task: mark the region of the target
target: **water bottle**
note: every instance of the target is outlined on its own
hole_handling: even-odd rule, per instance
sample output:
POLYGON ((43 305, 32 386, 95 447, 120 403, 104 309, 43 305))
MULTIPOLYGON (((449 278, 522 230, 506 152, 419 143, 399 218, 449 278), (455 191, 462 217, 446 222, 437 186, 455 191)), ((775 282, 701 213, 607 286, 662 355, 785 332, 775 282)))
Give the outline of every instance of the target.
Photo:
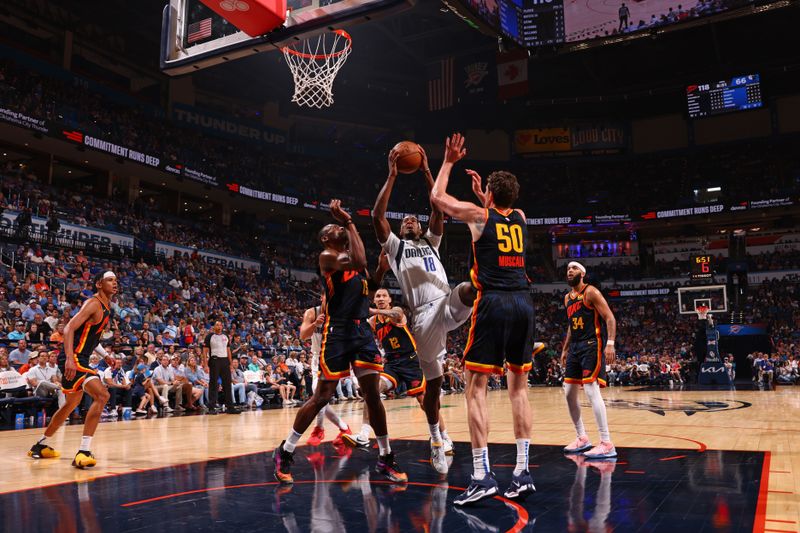
POLYGON ((17 413, 15 419, 15 429, 23 429, 24 427, 24 414, 20 413, 17 413))

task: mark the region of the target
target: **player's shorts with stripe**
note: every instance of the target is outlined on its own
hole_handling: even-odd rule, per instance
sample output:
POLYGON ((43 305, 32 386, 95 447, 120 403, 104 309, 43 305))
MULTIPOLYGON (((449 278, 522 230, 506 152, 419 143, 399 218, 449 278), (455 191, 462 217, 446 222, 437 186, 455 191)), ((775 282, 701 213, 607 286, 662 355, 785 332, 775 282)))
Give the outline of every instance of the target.
POLYGON ((531 371, 535 330, 534 305, 530 292, 526 291, 480 291, 474 304, 468 340, 464 353, 465 368, 475 372, 492 373, 502 373, 504 362, 512 372, 519 373, 531 371))
POLYGON ((574 384, 584 384, 593 382, 597 380, 601 387, 605 387, 607 383, 606 372, 603 351, 606 343, 605 339, 601 339, 601 344, 599 347, 596 339, 592 339, 588 341, 583 341, 576 343, 570 343, 569 350, 566 361, 565 376, 564 382, 574 384))
POLYGON ((320 355, 321 380, 334 380, 350 376, 351 365, 356 369, 373 370, 379 372, 383 370, 382 357, 377 347, 371 328, 366 320, 335 320, 329 319, 325 327, 320 355))
POLYGON ((413 397, 424 394, 426 387, 426 382, 422 370, 419 365, 417 355, 413 354, 412 358, 406 355, 394 360, 387 358, 381 376, 389 380, 392 384, 395 390, 401 382, 405 384, 407 395, 413 397))
POLYGON ((87 381, 93 379, 99 379, 97 372, 89 367, 89 355, 75 354, 77 369, 73 379, 67 379, 66 374, 66 354, 62 349, 59 353, 57 361, 58 367, 62 374, 62 389, 64 393, 81 391, 87 381))
POLYGON ((445 359, 448 332, 457 328, 469 319, 472 308, 462 303, 457 290, 453 290, 450 294, 422 305, 413 310, 413 324, 412 331, 417 349, 417 353, 420 360, 419 364, 427 380, 432 380, 442 376, 443 372, 442 366, 445 359))

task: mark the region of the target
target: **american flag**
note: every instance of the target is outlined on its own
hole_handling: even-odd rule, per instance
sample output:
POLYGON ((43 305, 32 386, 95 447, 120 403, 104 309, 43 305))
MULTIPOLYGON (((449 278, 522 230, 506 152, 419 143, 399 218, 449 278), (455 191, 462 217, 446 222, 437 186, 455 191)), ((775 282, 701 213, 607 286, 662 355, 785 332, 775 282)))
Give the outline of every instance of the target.
POLYGON ((454 70, 455 62, 453 57, 441 60, 438 64, 433 64, 430 72, 428 84, 429 98, 429 110, 433 111, 445 109, 453 106, 455 101, 454 92, 454 70))
POLYGON ((210 37, 212 32, 212 19, 210 17, 188 25, 188 31, 187 42, 191 43, 210 37))

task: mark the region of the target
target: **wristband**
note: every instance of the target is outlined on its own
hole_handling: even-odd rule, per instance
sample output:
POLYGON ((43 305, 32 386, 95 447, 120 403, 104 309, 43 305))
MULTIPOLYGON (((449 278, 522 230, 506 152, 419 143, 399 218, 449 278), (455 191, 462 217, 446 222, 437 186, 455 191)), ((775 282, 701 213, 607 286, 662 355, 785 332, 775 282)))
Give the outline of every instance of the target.
POLYGON ((350 224, 354 224, 353 223, 352 219, 348 219, 344 224, 346 226, 350 224))
POLYGON ((613 340, 608 340, 607 343, 608 346, 613 346, 615 345, 615 341, 613 340))

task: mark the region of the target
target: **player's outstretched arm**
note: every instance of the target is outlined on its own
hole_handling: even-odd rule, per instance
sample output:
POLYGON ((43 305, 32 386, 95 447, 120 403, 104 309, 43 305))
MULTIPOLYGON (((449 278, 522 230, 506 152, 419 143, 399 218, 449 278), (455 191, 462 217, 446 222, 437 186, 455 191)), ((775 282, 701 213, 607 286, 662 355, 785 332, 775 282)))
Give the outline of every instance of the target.
POLYGON ((378 263, 374 272, 371 277, 372 282, 376 290, 382 285, 384 276, 390 269, 387 252, 382 248, 379 258, 378 263))
POLYGON ((320 270, 324 274, 335 271, 356 270, 361 271, 367 268, 365 249, 358 231, 349 214, 344 211, 341 206, 341 200, 333 199, 330 204, 330 210, 333 217, 347 229, 349 241, 349 250, 339 253, 327 249, 322 252, 319 257, 320 270))
POLYGON ((427 155, 423 148, 420 145, 420 152, 422 156, 422 162, 421 169, 424 175, 429 194, 431 209, 431 214, 428 224, 428 228, 431 233, 437 236, 443 235, 444 227, 444 214, 434 203, 430 197, 434 184, 434 180, 432 174, 431 174, 427 155))
POLYGON ((466 156, 466 149, 464 149, 464 138, 461 134, 457 133, 446 139, 445 157, 431 192, 431 199, 434 205, 440 209, 446 214, 469 224, 472 230, 486 221, 485 209, 470 202, 461 201, 447 193, 450 174, 455 163, 466 156))
POLYGON ((310 308, 305 311, 302 322, 299 329, 299 338, 303 341, 310 339, 312 336, 316 327, 321 326, 326 316, 322 312, 316 317, 314 308, 310 308))
POLYGON ((372 215, 374 229, 380 245, 386 242, 391 232, 391 228, 385 215, 388 208, 388 204, 397 175, 397 169, 396 162, 399 154, 394 150, 389 153, 388 160, 389 173, 386 181, 379 194, 374 205, 372 215))
POLYGON ((383 316, 389 318, 393 322, 399 325, 404 325, 406 321, 405 313, 403 311, 401 307, 394 307, 389 309, 383 310, 375 308, 369 308, 370 315, 375 316, 383 316))
POLYGON ((487 207, 487 203, 485 191, 483 189, 481 176, 475 171, 471 169, 466 169, 466 173, 471 177, 472 183, 472 190, 478 199, 481 206, 487 207))

